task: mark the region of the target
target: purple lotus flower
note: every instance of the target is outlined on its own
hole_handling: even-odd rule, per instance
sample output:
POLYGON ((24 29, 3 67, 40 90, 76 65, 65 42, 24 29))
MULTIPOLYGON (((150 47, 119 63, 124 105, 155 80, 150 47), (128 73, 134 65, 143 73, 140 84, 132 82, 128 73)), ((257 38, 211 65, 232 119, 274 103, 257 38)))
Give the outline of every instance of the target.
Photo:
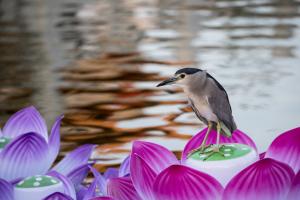
POLYGON ((78 199, 88 200, 92 198, 95 199, 110 199, 109 196, 113 196, 117 199, 128 199, 128 200, 132 198, 132 196, 124 197, 118 195, 123 195, 124 192, 134 195, 138 196, 135 189, 132 184, 131 178, 129 176, 130 171, 130 167, 129 163, 130 161, 130 157, 127 157, 122 163, 119 169, 113 168, 108 168, 103 175, 98 172, 95 168, 91 167, 90 168, 95 178, 88 188, 82 188, 82 192, 85 196, 78 197, 78 199), (98 190, 95 189, 98 188, 98 190))
MULTIPOLYGON (((136 141, 133 145, 130 161, 130 179, 124 185, 120 179, 112 186, 108 185, 109 197, 96 198, 96 199, 133 200, 197 200, 201 199, 210 200, 233 200, 237 199, 250 200, 294 200, 299 199, 300 192, 300 156, 300 127, 286 132, 276 138, 268 149, 263 158, 249 165, 238 173, 224 186, 214 177, 185 165, 187 159, 187 155, 190 150, 200 145, 204 136, 205 129, 193 137, 186 145, 182 154, 182 160, 178 161, 174 154, 165 148, 159 145, 147 142, 136 141)), ((221 143, 235 143, 246 144, 256 150, 254 142, 246 135, 240 131, 236 131, 231 138, 221 137, 221 143)), ((215 142, 216 133, 212 132, 208 139, 209 143, 215 142)))
POLYGON ((70 153, 49 171, 50 168, 58 154, 60 146, 60 135, 59 130, 62 116, 57 118, 51 130, 50 136, 48 139, 47 127, 44 120, 35 108, 31 106, 21 110, 11 116, 4 126, 0 136, 0 191, 5 191, 6 197, 0 196, 0 200, 4 200, 19 199, 18 196, 24 194, 28 191, 34 190, 36 192, 46 188, 45 186, 49 187, 46 192, 59 192, 67 195, 71 198, 75 198, 75 194, 72 190, 78 189, 81 183, 86 176, 89 170, 88 160, 91 154, 94 145, 84 145, 76 149, 70 153))

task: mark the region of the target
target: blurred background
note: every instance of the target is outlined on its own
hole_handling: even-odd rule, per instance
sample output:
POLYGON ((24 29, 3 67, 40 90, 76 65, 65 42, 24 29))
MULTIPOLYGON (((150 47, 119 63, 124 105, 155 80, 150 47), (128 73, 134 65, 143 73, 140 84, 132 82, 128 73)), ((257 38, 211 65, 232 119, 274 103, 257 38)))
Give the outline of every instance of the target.
POLYGON ((190 66, 205 69, 223 84, 229 95, 238 128, 250 135, 258 146, 260 152, 264 151, 276 136, 286 130, 299 126, 300 114, 300 1, 251 0, 78 0, 0 0, 0 125, 2 126, 11 114, 28 105, 34 105, 40 110, 50 127, 57 115, 64 112, 65 116, 61 130, 62 136, 61 156, 82 143, 94 143, 99 145, 92 156, 99 168, 118 165, 128 154, 133 140, 145 140, 162 144, 173 151, 179 153, 189 138, 201 130, 205 126, 186 108, 186 99, 179 88, 170 87, 162 88, 155 87, 158 82, 170 76, 180 68, 190 66))

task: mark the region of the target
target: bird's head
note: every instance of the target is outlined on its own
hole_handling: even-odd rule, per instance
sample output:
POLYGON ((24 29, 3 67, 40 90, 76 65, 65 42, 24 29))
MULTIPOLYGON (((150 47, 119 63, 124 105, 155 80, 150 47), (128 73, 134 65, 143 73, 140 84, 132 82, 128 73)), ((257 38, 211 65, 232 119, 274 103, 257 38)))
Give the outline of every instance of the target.
POLYGON ((203 70, 195 68, 183 68, 179 70, 174 74, 174 76, 168 79, 163 81, 156 86, 158 87, 167 85, 176 84, 181 86, 185 86, 191 83, 193 79, 195 79, 199 74, 203 72, 203 70))

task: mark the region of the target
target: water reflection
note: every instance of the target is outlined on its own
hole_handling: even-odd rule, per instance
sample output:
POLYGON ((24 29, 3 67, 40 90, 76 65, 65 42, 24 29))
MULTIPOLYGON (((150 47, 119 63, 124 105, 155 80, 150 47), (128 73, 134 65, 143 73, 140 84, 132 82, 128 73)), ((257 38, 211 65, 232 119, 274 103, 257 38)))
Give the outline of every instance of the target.
POLYGON ((134 1, 108 0, 96 1, 72 0, 41 2, 29 0, 30 4, 22 4, 19 0, 1 4, 0 26, 0 52, 0 76, 1 80, 0 97, 1 123, 5 120, 10 113, 29 103, 37 105, 49 119, 62 112, 66 114, 62 130, 64 151, 82 143, 90 142, 100 144, 93 156, 100 168, 110 165, 117 165, 128 153, 132 141, 138 139, 159 142, 178 153, 182 148, 185 142, 203 126, 186 106, 186 100, 180 89, 171 87, 163 90, 154 87, 159 81, 171 75, 179 68, 192 65, 206 69, 218 79, 228 91, 238 126, 253 137, 262 152, 277 134, 283 131, 299 125, 300 109, 300 88, 296 86, 300 77, 298 64, 300 60, 299 35, 300 31, 299 6, 298 1, 248 1, 244 0, 228 1, 161 0, 157 1, 138 0, 134 1), (28 10, 36 10, 33 14, 28 10))

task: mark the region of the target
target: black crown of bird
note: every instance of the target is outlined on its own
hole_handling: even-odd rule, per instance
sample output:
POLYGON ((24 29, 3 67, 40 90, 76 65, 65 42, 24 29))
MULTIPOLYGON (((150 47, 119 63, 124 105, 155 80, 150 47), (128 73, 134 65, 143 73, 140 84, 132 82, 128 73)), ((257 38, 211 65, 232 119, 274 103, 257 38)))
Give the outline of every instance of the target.
POLYGON ((212 154, 216 152, 222 154, 220 150, 221 147, 220 142, 220 134, 224 135, 231 138, 233 131, 237 128, 233 117, 230 103, 227 92, 221 84, 211 75, 207 71, 196 68, 183 68, 175 72, 174 76, 161 82, 156 86, 159 87, 169 85, 177 85, 183 88, 183 90, 186 95, 188 99, 189 104, 196 115, 200 120, 208 126, 207 131, 201 144, 198 148, 194 149, 190 152, 189 151, 189 156, 196 152, 202 153, 205 152, 207 153, 206 149, 211 146, 214 146, 208 153, 212 154), (207 139, 212 129, 217 131, 216 145, 208 144, 207 146, 206 143, 207 139))

